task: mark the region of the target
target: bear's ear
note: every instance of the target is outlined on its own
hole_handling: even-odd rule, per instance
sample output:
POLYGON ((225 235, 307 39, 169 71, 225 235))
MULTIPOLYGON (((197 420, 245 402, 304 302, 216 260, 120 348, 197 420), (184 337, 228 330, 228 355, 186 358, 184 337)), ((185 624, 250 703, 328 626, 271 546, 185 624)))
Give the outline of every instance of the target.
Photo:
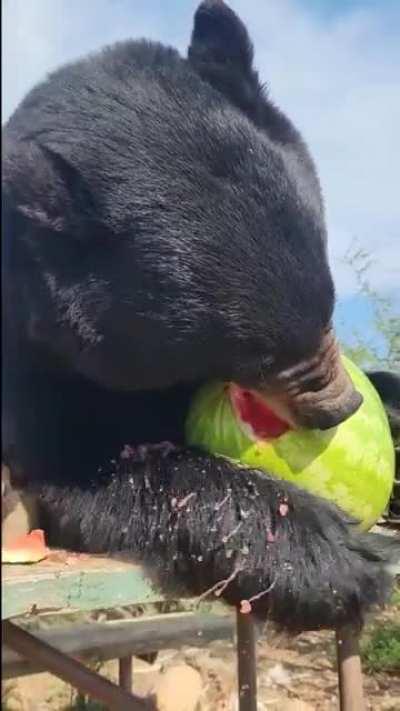
POLYGON ((253 55, 253 47, 246 28, 242 22, 231 9, 221 0, 204 0, 197 9, 194 19, 194 27, 188 54, 190 62, 203 74, 213 67, 243 74, 251 74, 253 55))

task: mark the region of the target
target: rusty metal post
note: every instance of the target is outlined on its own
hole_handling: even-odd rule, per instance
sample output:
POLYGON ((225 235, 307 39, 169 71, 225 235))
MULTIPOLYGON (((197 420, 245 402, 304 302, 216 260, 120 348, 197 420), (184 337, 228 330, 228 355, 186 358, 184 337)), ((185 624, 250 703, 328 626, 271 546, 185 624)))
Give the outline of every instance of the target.
POLYGON ((155 711, 155 706, 152 701, 128 693, 118 686, 90 670, 74 659, 67 656, 9 621, 4 621, 2 625, 2 631, 3 643, 21 655, 29 659, 34 659, 51 673, 67 682, 85 694, 101 702, 114 711, 155 711))
POLYGON ((359 654, 359 630, 349 626, 336 630, 336 643, 339 687, 340 705, 340 711, 365 711, 361 662, 359 654))
POLYGON ((251 614, 243 614, 237 611, 237 641, 238 675, 239 711, 257 711, 257 682, 256 659, 256 644, 254 622, 251 614))
POLYGON ((132 691, 132 656, 126 656, 118 659, 119 682, 119 686, 130 694, 132 691))

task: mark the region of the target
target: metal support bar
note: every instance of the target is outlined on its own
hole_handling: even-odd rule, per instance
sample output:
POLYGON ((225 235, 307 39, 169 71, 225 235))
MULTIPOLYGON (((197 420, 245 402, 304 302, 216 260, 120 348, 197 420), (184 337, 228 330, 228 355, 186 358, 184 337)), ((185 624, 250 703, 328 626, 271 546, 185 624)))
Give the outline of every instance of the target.
POLYGON ((238 675, 239 711, 257 711, 257 686, 256 663, 256 646, 254 622, 251 614, 243 614, 237 611, 237 641, 238 675))
POLYGON ((93 698, 103 703, 114 711, 157 711, 153 701, 129 694, 124 690, 87 668, 77 661, 67 656, 9 621, 4 621, 2 625, 3 643, 7 645, 12 649, 25 657, 35 659, 51 673, 93 698))
POLYGON ((336 643, 339 687, 340 705, 340 711, 365 711, 361 662, 359 654, 359 631, 352 627, 344 627, 336 630, 336 643))
POLYGON ((132 693, 132 656, 126 656, 118 659, 119 681, 119 686, 123 689, 129 693, 132 693))
MULTIPOLYGON (((231 615, 212 615, 201 613, 170 613, 166 615, 158 615, 147 618, 111 621, 105 623, 75 624, 38 631, 34 636, 63 653, 85 662, 91 659, 103 661, 125 657, 146 655, 153 650, 179 648, 183 645, 194 646, 201 646, 218 639, 233 639, 235 622, 231 615)), ((2 656, 2 675, 3 679, 46 671, 36 658, 27 660, 5 647, 2 656)))

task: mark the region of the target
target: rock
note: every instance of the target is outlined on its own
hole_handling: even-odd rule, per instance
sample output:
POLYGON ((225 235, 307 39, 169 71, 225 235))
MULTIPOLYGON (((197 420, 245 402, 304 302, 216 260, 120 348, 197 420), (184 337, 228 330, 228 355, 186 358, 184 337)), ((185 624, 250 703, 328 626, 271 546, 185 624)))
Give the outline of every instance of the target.
POLYGON ((301 700, 295 699, 287 699, 281 702, 280 707, 281 711, 315 711, 315 707, 301 700))
POLYGON ((396 696, 396 697, 389 698, 382 701, 380 705, 380 711, 397 711, 400 707, 400 696, 396 696))
POLYGON ((286 686, 290 683, 291 677, 289 673, 282 664, 279 663, 274 666, 267 672, 267 676, 270 681, 275 684, 286 686))
POLYGON ((182 664, 168 668, 165 672, 160 674, 154 686, 153 693, 155 694, 159 711, 196 711, 198 708, 203 689, 203 685, 201 675, 192 666, 182 664))

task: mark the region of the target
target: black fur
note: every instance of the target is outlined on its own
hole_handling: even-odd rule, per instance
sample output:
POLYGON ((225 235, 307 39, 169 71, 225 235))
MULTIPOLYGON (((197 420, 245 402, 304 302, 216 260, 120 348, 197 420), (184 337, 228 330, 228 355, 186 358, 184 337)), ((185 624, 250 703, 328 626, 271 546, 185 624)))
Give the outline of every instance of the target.
POLYGON ((352 523, 334 506, 295 487, 254 470, 240 469, 225 460, 183 450, 147 453, 143 459, 125 449, 124 453, 104 477, 103 485, 82 486, 72 489, 48 488, 42 496, 47 530, 52 532, 51 543, 91 552, 128 551, 148 565, 164 588, 174 591, 188 590, 197 595, 234 575, 222 593, 222 598, 234 605, 265 592, 251 603, 254 612, 263 619, 267 616, 281 627, 292 631, 361 623, 363 609, 386 599, 391 583, 390 575, 382 571, 382 564, 389 561, 398 544, 383 543, 382 537, 357 533, 352 523))
MULTIPOLYGON (((3 186, 5 229, 12 241, 8 256, 14 276, 7 296, 21 313, 22 328, 19 335, 71 369, 107 387, 127 390, 164 388, 183 382, 224 377, 258 386, 271 371, 296 363, 314 351, 330 323, 334 303, 333 287, 325 250, 325 227, 318 181, 308 151, 296 132, 258 87, 251 102, 258 120, 234 107, 227 87, 213 88, 197 74, 196 64, 181 59, 175 51, 152 43, 128 41, 59 71, 29 94, 7 124, 4 135, 3 186), (278 136, 272 126, 281 125, 278 136)), ((235 70, 235 81, 245 93, 255 79, 235 70)), ((229 32, 220 37, 222 61, 230 50, 229 32)), ((215 22, 227 11, 222 3, 207 3, 214 8, 215 22)), ((232 12, 226 30, 238 22, 232 12)))
POLYGON ((344 515, 319 499, 259 473, 240 470, 232 464, 186 450, 164 456, 150 452, 143 462, 118 456, 125 445, 168 440, 183 446, 183 424, 192 393, 200 382, 221 378, 259 387, 274 373, 313 355, 331 319, 335 296, 326 255, 326 235, 319 184, 309 153, 297 131, 267 97, 252 66, 252 48, 244 26, 225 4, 216 0, 199 6, 188 61, 171 49, 150 42, 125 42, 57 71, 27 96, 5 127, 3 138, 3 448, 14 478, 19 484, 33 481, 42 499, 45 526, 53 543, 103 552, 127 549, 159 572, 164 585, 176 581, 197 594, 230 575, 236 563, 245 566, 225 589, 224 597, 234 604, 273 587, 253 605, 261 617, 269 610, 273 619, 288 629, 299 630, 360 620, 371 604, 383 602, 389 583, 384 569, 392 547, 357 533, 344 515), (174 511, 172 501, 191 495, 192 506, 174 511), (288 497, 289 515, 280 517, 277 508, 288 497), (230 490, 230 496, 219 513, 216 507, 230 490), (222 540, 236 530, 225 546, 222 540))
POLYGON ((385 406, 387 412, 393 439, 400 446, 400 375, 383 371, 371 371, 366 374, 378 392, 385 406))
POLYGON ((400 375, 383 371, 373 371, 366 373, 378 392, 385 406, 387 413, 392 435, 395 445, 395 482, 388 512, 388 517, 399 526, 400 522, 400 375))

